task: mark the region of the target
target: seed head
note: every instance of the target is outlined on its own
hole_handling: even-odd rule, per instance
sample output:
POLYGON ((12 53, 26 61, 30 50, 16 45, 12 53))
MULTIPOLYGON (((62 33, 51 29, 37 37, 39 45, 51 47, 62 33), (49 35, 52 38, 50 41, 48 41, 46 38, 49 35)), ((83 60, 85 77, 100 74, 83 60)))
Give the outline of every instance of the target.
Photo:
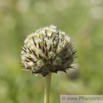
POLYGON ((57 73, 58 71, 62 71, 67 72, 65 71, 69 68, 71 68, 71 64, 73 63, 75 56, 75 52, 77 52, 73 50, 73 47, 71 43, 70 42, 70 37, 64 34, 66 33, 56 29, 56 26, 52 25, 48 26, 50 27, 45 27, 37 30, 36 32, 29 35, 28 36, 24 42, 24 44, 22 48, 21 55, 22 62, 24 66, 24 69, 22 70, 31 70, 33 74, 36 73, 34 74, 40 73, 44 76, 45 76, 50 72, 57 73))

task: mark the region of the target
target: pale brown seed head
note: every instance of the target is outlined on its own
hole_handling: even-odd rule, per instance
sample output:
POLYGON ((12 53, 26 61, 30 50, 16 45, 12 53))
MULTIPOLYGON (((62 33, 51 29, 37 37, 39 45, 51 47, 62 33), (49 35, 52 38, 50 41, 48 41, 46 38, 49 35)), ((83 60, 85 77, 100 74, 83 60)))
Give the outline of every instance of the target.
POLYGON ((70 38, 66 35, 64 34, 66 33, 59 30, 59 32, 56 28, 56 26, 52 25, 51 26, 42 28, 43 29, 38 29, 36 32, 29 35, 28 36, 24 42, 24 44, 22 48, 21 56, 22 62, 25 68, 24 70, 31 70, 33 74, 34 73, 40 73, 44 76, 45 76, 50 72, 57 73, 58 71, 62 71, 66 72, 67 68, 71 68, 71 64, 73 63, 75 56, 74 56, 76 51, 73 50, 73 47, 71 43, 70 42, 70 38))

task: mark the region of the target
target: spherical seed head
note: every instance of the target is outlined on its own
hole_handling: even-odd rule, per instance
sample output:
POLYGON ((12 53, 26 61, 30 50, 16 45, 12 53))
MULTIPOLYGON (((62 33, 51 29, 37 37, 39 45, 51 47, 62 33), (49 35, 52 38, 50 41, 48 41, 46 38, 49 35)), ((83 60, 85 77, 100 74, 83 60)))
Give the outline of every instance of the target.
POLYGON ((22 48, 21 56, 22 62, 25 68, 24 70, 31 70, 32 72, 33 73, 38 74, 36 73, 40 73, 44 76, 45 76, 50 72, 57 73, 58 71, 62 71, 67 72, 65 71, 69 68, 71 68, 71 64, 73 63, 75 56, 75 52, 77 52, 73 50, 73 47, 71 43, 70 42, 70 37, 64 34, 66 33, 56 29, 56 26, 52 25, 48 26, 50 27, 45 27, 37 30, 36 32, 29 35, 28 36, 24 42, 24 44, 22 48))

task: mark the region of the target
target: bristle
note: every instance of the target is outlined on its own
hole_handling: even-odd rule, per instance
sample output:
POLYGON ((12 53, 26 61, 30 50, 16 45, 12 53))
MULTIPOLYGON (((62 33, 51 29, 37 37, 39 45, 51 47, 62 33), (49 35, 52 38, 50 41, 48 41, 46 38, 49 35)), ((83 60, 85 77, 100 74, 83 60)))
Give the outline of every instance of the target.
POLYGON ((54 48, 57 49, 59 42, 59 38, 56 45, 54 48))
POLYGON ((26 58, 35 63, 36 63, 32 58, 26 57, 26 58))
POLYGON ((32 38, 33 42, 36 47, 37 45, 33 37, 32 38))
POLYGON ((58 38, 59 36, 59 29, 57 32, 58 38))
POLYGON ((50 37, 51 39, 53 36, 53 31, 50 37))
POLYGON ((47 33, 45 29, 46 38, 47 37, 47 33))
POLYGON ((28 69, 24 68, 24 69, 21 70, 30 71, 30 69, 28 69))
POLYGON ((28 52, 26 50, 22 48, 22 50, 26 53, 28 52))
POLYGON ((62 70, 66 73, 68 72, 66 70, 62 70))
POLYGON ((37 58, 38 57, 36 53, 34 53, 36 52, 32 50, 32 52, 35 56, 37 58))
POLYGON ((39 42, 39 49, 41 49, 41 46, 39 42))
POLYGON ((45 53, 44 45, 42 48, 42 52, 45 53))
POLYGON ((44 37, 42 37, 42 41, 44 42, 44 37))
POLYGON ((32 52, 27 46, 27 50, 28 49, 31 54, 32 52))
POLYGON ((42 59, 44 58, 39 54, 39 58, 42 59))
POLYGON ((55 35, 52 41, 54 45, 55 38, 56 40, 56 35, 55 35))
POLYGON ((47 61, 44 56, 43 60, 46 61, 47 61))
POLYGON ((50 52, 51 50, 51 45, 48 51, 50 52))
POLYGON ((31 61, 26 59, 26 60, 24 61, 29 62, 31 61))
POLYGON ((45 42, 45 47, 47 47, 46 40, 45 42))
POLYGON ((23 47, 26 51, 26 48, 24 46, 23 47))
POLYGON ((48 51, 46 49, 45 54, 48 58, 48 51))

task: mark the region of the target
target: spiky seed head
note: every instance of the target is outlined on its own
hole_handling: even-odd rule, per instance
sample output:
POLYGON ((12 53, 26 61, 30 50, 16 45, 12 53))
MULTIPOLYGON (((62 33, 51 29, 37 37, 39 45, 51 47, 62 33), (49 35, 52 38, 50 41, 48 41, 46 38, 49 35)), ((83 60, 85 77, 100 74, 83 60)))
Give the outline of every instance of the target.
POLYGON ((25 68, 24 70, 31 70, 33 74, 34 73, 37 74, 37 73, 41 73, 44 77, 45 76, 50 72, 57 73, 58 71, 62 71, 66 72, 67 68, 71 68, 71 64, 73 63, 75 56, 75 52, 77 52, 73 50, 73 47, 71 43, 70 42, 70 37, 64 34, 66 33, 56 29, 56 26, 52 25, 48 26, 50 27, 45 27, 37 30, 36 32, 29 35, 27 37, 22 48, 21 55, 22 62, 25 68))

